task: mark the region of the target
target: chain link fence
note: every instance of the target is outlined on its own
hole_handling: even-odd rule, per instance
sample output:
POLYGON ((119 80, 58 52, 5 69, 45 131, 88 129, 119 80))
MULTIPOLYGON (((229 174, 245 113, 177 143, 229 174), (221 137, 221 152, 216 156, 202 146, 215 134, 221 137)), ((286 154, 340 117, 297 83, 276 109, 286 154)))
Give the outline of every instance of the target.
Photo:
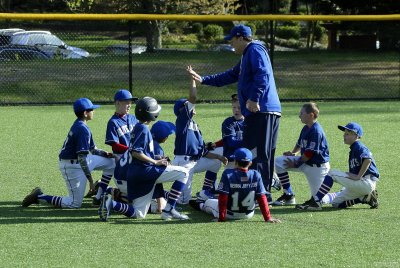
MULTIPOLYGON (((136 30, 135 25, 140 25, 140 21, 134 24, 131 51, 131 69, 129 61, 128 22, 111 23, 106 21, 86 22, 40 22, 15 21, 0 23, 0 35, 0 105, 70 103, 80 97, 87 97, 97 102, 104 103, 111 102, 116 89, 130 88, 136 97, 151 96, 163 102, 170 102, 187 95, 190 79, 185 70, 187 65, 191 65, 199 74, 204 75, 224 71, 238 63, 240 56, 233 53, 230 46, 209 42, 195 42, 194 34, 188 33, 173 34, 163 33, 163 48, 147 53, 146 48, 145 32, 136 30)), ((273 54, 274 73, 281 100, 325 100, 364 99, 400 99, 400 51, 376 49, 364 51, 352 50, 338 50, 330 51, 322 48, 310 50, 287 49, 277 46, 273 54)), ((236 91, 236 84, 220 88, 199 86, 199 100, 209 102, 227 100, 228 96, 236 91)), ((233 23, 220 23, 225 29, 229 29, 233 23)), ((263 39, 267 35, 261 32, 258 38, 263 39)))

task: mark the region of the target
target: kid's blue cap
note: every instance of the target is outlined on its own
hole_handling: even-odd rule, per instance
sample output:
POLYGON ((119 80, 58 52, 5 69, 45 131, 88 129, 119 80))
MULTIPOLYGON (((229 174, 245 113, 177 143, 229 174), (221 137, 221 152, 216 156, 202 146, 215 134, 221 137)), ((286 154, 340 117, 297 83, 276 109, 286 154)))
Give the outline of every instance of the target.
POLYGON ((179 115, 180 111, 180 110, 188 100, 184 98, 183 98, 181 99, 180 99, 175 102, 174 109, 174 113, 177 117, 179 115))
POLYGON ((252 36, 251 28, 242 24, 241 24, 232 28, 230 34, 224 37, 224 40, 228 41, 232 39, 234 37, 247 37, 252 36))
POLYGON ((80 112, 88 110, 92 110, 100 107, 100 105, 95 105, 87 98, 81 98, 77 100, 73 103, 74 112, 80 112))
POLYGON ((170 122, 162 121, 160 120, 153 124, 152 128, 151 129, 151 133, 153 137, 154 140, 159 141, 163 140, 164 139, 175 132, 176 128, 174 124, 170 122))
POLYGON ((363 133, 363 130, 360 124, 354 122, 350 122, 345 126, 338 126, 338 128, 342 131, 348 130, 353 132, 357 134, 358 137, 362 137, 363 133))
POLYGON ((128 90, 124 89, 119 89, 114 96, 114 101, 118 101, 129 100, 135 101, 139 99, 137 98, 132 96, 132 95, 128 90))
POLYGON ((235 150, 234 155, 234 159, 238 161, 244 161, 248 162, 252 161, 252 155, 251 151, 246 148, 239 148, 235 150))

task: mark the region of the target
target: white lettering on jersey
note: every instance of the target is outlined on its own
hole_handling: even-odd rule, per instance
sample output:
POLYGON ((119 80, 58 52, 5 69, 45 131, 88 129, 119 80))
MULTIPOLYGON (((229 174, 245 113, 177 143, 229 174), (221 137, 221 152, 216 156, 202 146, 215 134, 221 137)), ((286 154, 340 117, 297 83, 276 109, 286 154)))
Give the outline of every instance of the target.
POLYGON ((117 129, 118 136, 120 137, 126 134, 127 133, 131 132, 130 131, 128 127, 129 126, 124 125, 117 129))

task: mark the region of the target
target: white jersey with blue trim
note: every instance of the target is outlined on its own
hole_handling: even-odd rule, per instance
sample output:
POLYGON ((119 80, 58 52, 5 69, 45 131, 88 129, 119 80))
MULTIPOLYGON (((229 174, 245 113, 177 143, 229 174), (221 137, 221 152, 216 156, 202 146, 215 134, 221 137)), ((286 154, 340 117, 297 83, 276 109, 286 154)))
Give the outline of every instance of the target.
POLYGON ((193 119, 194 104, 188 102, 185 103, 184 107, 178 115, 176 121, 176 131, 175 146, 174 155, 182 155, 191 156, 198 159, 205 153, 205 146, 203 138, 200 130, 197 124, 193 119))
POLYGON ((72 125, 59 155, 59 159, 77 159, 79 153, 89 154, 90 150, 95 149, 95 145, 93 139, 92 134, 88 126, 80 119, 76 119, 73 125, 72 125))
POLYGON ((138 122, 138 121, 134 115, 128 114, 121 116, 115 113, 108 122, 107 127, 106 133, 105 144, 112 145, 113 143, 117 143, 122 144, 129 147, 130 135, 134 127, 138 122))

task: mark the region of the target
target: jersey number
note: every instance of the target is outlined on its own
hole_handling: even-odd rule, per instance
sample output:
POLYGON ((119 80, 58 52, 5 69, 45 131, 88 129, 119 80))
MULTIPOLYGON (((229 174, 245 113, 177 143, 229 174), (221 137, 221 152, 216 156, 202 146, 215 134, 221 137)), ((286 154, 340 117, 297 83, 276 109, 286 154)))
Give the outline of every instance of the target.
MULTIPOLYGON (((250 209, 253 209, 254 207, 254 203, 255 191, 250 191, 245 198, 243 198, 240 203, 242 207, 246 207, 250 209)), ((231 195, 232 199, 232 205, 231 209, 236 211, 239 210, 239 192, 235 192, 235 193, 231 195)))

